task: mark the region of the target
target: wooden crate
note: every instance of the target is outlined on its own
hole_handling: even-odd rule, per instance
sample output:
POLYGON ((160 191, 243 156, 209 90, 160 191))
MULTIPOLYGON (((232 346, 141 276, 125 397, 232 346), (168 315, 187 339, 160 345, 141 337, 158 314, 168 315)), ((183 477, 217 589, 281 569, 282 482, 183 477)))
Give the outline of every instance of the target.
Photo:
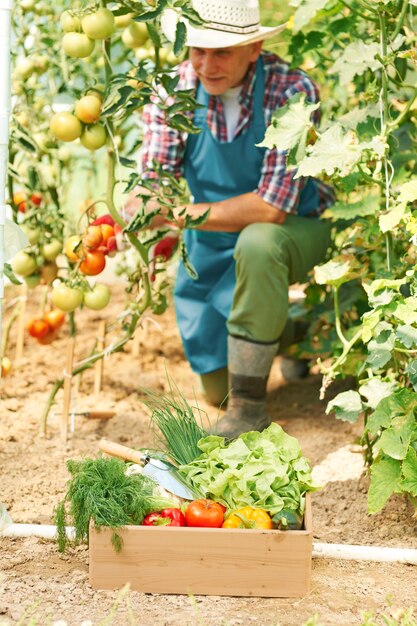
POLYGON ((123 540, 121 553, 116 553, 110 542, 112 531, 104 527, 98 532, 94 527, 90 527, 89 567, 90 583, 94 589, 117 589, 129 583, 132 590, 149 593, 235 596, 281 597, 301 597, 310 591, 312 554, 312 522, 310 497, 307 497, 303 531, 183 528, 127 526, 120 531, 123 540))

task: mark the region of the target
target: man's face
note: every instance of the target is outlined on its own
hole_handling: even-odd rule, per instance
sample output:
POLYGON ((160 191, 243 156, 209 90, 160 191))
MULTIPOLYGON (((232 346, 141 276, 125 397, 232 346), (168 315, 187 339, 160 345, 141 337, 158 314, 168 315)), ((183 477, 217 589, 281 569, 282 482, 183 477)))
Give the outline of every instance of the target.
POLYGON ((240 85, 244 80, 250 64, 256 61, 260 53, 262 46, 262 42, 257 42, 245 46, 221 48, 217 49, 205 48, 191 47, 189 51, 189 58, 194 69, 205 90, 211 95, 221 95, 229 89, 240 85))

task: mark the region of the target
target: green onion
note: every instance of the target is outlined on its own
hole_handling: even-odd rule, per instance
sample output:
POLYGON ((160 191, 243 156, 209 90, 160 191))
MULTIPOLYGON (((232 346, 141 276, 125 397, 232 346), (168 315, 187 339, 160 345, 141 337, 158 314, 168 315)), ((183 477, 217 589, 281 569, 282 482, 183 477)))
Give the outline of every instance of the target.
POLYGON ((170 380, 170 387, 173 397, 161 396, 149 390, 144 390, 149 398, 143 402, 151 411, 152 424, 159 429, 160 435, 155 431, 160 443, 165 449, 169 457, 178 465, 189 464, 202 454, 197 442, 208 434, 201 425, 202 411, 198 406, 193 409, 188 403, 184 396, 170 380), (199 420, 195 418, 194 409, 198 412, 199 420))

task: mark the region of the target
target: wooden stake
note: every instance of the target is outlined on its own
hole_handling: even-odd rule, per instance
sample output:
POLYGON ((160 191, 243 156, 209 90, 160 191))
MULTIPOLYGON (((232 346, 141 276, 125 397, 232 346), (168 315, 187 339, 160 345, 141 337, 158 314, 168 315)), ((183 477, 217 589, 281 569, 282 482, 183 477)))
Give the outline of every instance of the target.
POLYGON ((60 427, 62 441, 66 443, 68 436, 69 412, 70 411, 71 395, 72 375, 74 355, 75 341, 75 337, 70 337, 68 343, 67 348, 66 361, 64 373, 64 388, 63 411, 62 411, 60 427))
POLYGON ((17 367, 22 360, 25 340, 26 316, 28 286, 24 283, 21 288, 21 293, 19 297, 20 301, 19 305, 19 309, 17 329, 16 345, 15 354, 15 363, 17 367))
MULTIPOLYGON (((101 389, 104 366, 104 359, 102 358, 95 362, 94 389, 94 394, 98 395, 101 389)), ((103 350, 105 346, 106 322, 102 320, 99 324, 98 331, 98 336, 97 349, 99 352, 103 350)))

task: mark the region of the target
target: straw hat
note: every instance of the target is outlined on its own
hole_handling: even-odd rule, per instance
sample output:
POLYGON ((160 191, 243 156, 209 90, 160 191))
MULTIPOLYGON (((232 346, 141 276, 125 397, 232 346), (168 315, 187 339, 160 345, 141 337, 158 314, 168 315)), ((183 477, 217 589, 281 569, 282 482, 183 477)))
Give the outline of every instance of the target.
POLYGON ((166 8, 161 18, 161 27, 168 40, 173 42, 175 38, 176 26, 179 19, 186 24, 187 30, 186 46, 205 48, 220 48, 245 45, 270 38, 285 29, 285 23, 275 27, 265 27, 260 25, 260 14, 258 0, 192 0, 192 6, 206 23, 200 27, 192 27, 185 18, 181 18, 175 10, 166 8))

